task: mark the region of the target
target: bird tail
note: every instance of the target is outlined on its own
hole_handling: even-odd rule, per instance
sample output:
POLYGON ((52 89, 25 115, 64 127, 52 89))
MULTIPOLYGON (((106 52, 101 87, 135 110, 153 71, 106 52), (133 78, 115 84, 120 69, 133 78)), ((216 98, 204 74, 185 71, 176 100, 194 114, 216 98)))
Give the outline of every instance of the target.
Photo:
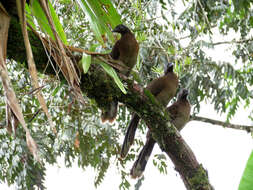
POLYGON ((147 163, 152 152, 153 148, 155 144, 155 140, 151 137, 150 130, 147 135, 147 139, 145 144, 139 155, 132 168, 130 172, 130 174, 132 178, 136 178, 141 177, 141 176, 145 169, 147 163))
POLYGON ((135 134, 140 118, 137 114, 134 114, 132 118, 128 127, 127 132, 125 136, 121 151, 120 156, 122 157, 120 158, 125 158, 129 150, 131 145, 132 145, 134 140, 135 134))
POLYGON ((117 114, 118 102, 116 101, 112 101, 111 103, 110 101, 110 105, 108 109, 109 110, 103 110, 101 115, 101 119, 103 123, 107 121, 111 122, 110 123, 114 122, 114 121, 116 118, 117 114))

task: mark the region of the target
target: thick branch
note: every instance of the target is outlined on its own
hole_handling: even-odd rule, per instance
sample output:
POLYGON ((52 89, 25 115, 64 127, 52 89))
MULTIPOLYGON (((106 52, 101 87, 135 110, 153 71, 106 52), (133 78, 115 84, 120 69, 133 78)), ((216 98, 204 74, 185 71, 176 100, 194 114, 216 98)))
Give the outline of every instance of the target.
POLYGON ((253 126, 243 125, 233 124, 212 119, 198 116, 193 116, 192 114, 191 119, 192 120, 204 122, 210 123, 215 125, 219 125, 227 128, 237 129, 240 130, 244 130, 248 132, 253 132, 253 126))
POLYGON ((176 169, 179 173, 187 189, 191 190, 194 189, 212 189, 212 187, 209 183, 207 173, 203 168, 197 161, 195 156, 191 149, 184 140, 176 128, 171 125, 168 121, 167 115, 163 112, 159 106, 152 104, 150 100, 144 99, 136 88, 132 88, 129 84, 128 94, 122 95, 119 99, 128 107, 133 108, 136 113, 142 118, 150 129, 153 137, 156 141, 162 150, 170 157, 174 164, 176 169))
MULTIPOLYGON (((181 136, 179 132, 168 122, 168 118, 159 106, 152 104, 152 101, 143 97, 142 93, 138 90, 141 88, 133 84, 133 81, 129 80, 126 81, 128 88, 128 92, 126 95, 122 94, 111 78, 106 74, 104 72, 98 64, 92 64, 87 75, 82 74, 80 86, 83 92, 90 98, 95 99, 100 108, 106 105, 112 97, 125 104, 129 108, 135 111, 146 123, 149 126, 153 136, 159 145, 161 149, 167 153, 175 165, 176 169, 179 173, 184 182, 185 186, 190 190, 208 190, 212 188, 208 180, 207 172, 203 168, 197 161, 192 151, 181 136)), ((45 52, 38 38, 37 46, 40 44, 36 52, 34 51, 35 60, 38 57, 46 57, 45 52)), ((38 65, 37 70, 43 72, 47 64, 43 60, 42 64, 39 59, 36 63, 38 65)), ((12 53, 20 54, 20 52, 15 52, 15 48, 8 52, 8 57, 16 58, 12 53)), ((9 33, 10 39, 14 34, 16 37, 16 30, 15 33, 9 33)), ((11 38, 8 43, 15 42, 11 38)), ((20 62, 19 58, 14 60, 20 62)), ((52 71, 50 67, 48 71, 52 71)), ((9 48, 14 46, 9 45, 9 48)), ((24 48, 23 46, 18 48, 24 48)))

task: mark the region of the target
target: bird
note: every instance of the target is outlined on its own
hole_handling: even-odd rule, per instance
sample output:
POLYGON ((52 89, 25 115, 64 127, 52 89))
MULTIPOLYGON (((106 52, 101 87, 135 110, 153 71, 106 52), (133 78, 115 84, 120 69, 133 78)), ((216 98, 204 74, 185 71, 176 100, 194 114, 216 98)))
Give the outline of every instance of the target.
POLYGON ((134 35, 129 28, 122 24, 118 24, 113 30, 113 32, 115 32, 121 34, 121 38, 115 43, 110 54, 110 55, 112 58, 112 59, 121 61, 124 65, 128 67, 128 69, 122 74, 125 74, 127 76, 129 75, 132 69, 135 65, 137 61, 137 58, 139 50, 139 45, 134 35))
MULTIPOLYGON (((177 75, 173 72, 173 63, 168 63, 165 68, 163 76, 153 80, 147 85, 146 89, 150 91, 155 97, 158 102, 165 108, 169 102, 175 95, 177 90, 178 84, 178 79, 177 75)), ((135 134, 140 118, 136 113, 134 113, 130 122, 128 126, 126 134, 123 143, 120 155, 121 159, 125 158, 130 148, 130 147, 133 143, 135 134)))
MULTIPOLYGON (((119 24, 114 28, 112 32, 113 32, 121 34, 121 38, 115 43, 110 54, 110 55, 113 60, 118 60, 122 62, 126 67, 127 68, 120 72, 128 77, 132 69, 135 65, 137 61, 137 58, 139 50, 139 45, 134 35, 130 30, 129 28, 122 24, 119 24)), ((102 122, 104 122, 108 121, 111 123, 114 121, 117 115, 118 102, 116 98, 112 98, 107 104, 106 109, 105 107, 102 111, 101 118, 102 122)))
MULTIPOLYGON (((187 98, 188 94, 188 90, 186 89, 182 89, 179 94, 176 102, 174 103, 170 106, 166 108, 166 112, 170 115, 169 116, 171 122, 179 131, 186 125, 190 118, 190 114, 191 106, 187 98)), ((142 149, 130 172, 130 174, 132 178, 136 178, 141 177, 143 172, 144 172, 146 165, 151 154, 154 146, 156 142, 152 137, 151 131, 149 130, 146 137, 146 141, 145 144, 142 149)))

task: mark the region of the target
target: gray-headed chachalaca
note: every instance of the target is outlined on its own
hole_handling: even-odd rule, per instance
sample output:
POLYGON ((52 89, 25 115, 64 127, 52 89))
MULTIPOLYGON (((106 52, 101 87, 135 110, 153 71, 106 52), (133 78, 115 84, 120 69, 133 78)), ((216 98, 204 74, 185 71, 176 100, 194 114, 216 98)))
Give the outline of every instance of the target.
MULTIPOLYGON (((112 59, 121 61, 126 67, 126 69, 120 72, 125 75, 128 76, 136 63, 139 49, 139 45, 134 35, 130 30, 129 28, 122 24, 118 24, 114 29, 113 32, 119 33, 121 34, 121 38, 115 43, 110 54, 112 58, 112 59)), ((103 110, 102 111, 101 119, 103 123, 104 122, 107 121, 112 122, 115 120, 117 113, 118 101, 115 99, 110 100, 108 103, 107 109, 103 110)))
POLYGON ((134 35, 130 30, 129 28, 122 24, 120 24, 115 27, 113 31, 121 34, 121 38, 115 43, 110 54, 113 59, 121 61, 124 65, 128 67, 128 68, 124 73, 127 77, 130 73, 130 72, 136 63, 139 50, 139 45, 134 35))
MULTIPOLYGON (((178 79, 177 75, 173 72, 173 64, 169 63, 165 69, 165 73, 164 76, 158 78, 153 80, 151 83, 149 83, 147 87, 146 87, 164 107, 166 107, 170 100, 175 96, 178 85, 178 79)), ((125 158, 130 148, 130 147, 133 143, 135 134, 140 118, 137 114, 133 114, 132 118, 128 127, 122 147, 120 156, 122 157, 120 158, 125 158)))
MULTIPOLYGON (((169 114, 171 122, 173 123, 176 128, 180 131, 186 124, 189 121, 190 117, 190 111, 191 107, 190 104, 187 99, 188 93, 187 89, 182 89, 184 90, 181 90, 178 96, 177 101, 170 106, 166 108, 166 110, 169 114)), ((146 142, 138 157, 133 166, 130 173, 133 178, 136 178, 141 176, 144 171, 149 158, 152 152, 154 146, 156 142, 152 137, 150 130, 147 132, 146 142)))

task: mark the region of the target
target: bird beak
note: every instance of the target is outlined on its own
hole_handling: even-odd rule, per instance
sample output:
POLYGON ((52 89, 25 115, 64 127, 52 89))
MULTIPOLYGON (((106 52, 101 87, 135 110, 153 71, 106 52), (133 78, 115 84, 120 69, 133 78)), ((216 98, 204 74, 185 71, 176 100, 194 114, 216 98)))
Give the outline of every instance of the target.
POLYGON ((171 67, 173 67, 173 63, 168 63, 168 68, 171 67))
POLYGON ((167 74, 168 72, 172 72, 173 70, 173 63, 167 63, 165 66, 164 73, 167 74))
POLYGON ((119 27, 117 26, 111 31, 114 32, 119 33, 120 31, 119 27))
POLYGON ((186 97, 187 97, 189 93, 187 89, 183 89, 183 96, 186 97))

